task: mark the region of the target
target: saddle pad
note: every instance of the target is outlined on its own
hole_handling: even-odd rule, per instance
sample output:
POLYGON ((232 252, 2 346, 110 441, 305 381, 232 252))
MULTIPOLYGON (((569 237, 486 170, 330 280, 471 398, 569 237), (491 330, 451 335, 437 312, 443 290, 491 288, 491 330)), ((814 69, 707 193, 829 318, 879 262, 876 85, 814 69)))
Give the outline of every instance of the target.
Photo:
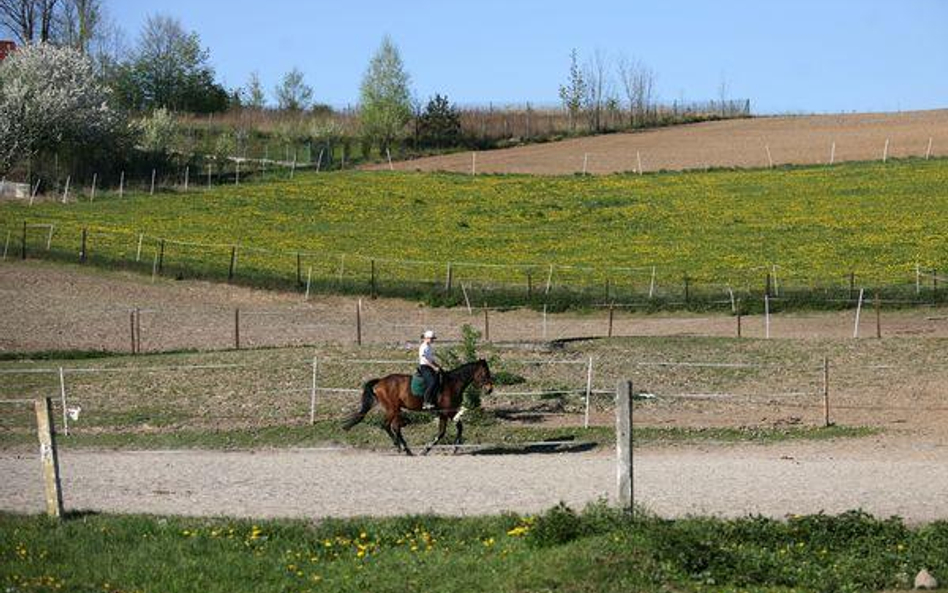
POLYGON ((411 377, 411 391, 414 396, 419 397, 423 397, 425 390, 425 382, 423 378, 420 374, 416 373, 411 377))

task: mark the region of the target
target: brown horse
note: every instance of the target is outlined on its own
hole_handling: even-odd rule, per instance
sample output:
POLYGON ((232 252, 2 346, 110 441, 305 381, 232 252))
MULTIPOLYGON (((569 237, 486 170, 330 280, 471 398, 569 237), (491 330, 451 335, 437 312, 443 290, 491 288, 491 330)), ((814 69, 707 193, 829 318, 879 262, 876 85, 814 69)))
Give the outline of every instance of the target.
MULTIPOLYGON (((400 410, 420 411, 422 407, 422 399, 411 394, 410 384, 412 376, 404 374, 392 374, 378 379, 372 379, 364 384, 360 410, 345 417, 342 428, 347 431, 363 420, 367 414, 377 402, 382 406, 384 413, 383 427, 389 435, 397 449, 411 456, 412 454, 400 430, 405 423, 400 410)), ((435 439, 425 447, 423 454, 427 454, 431 448, 440 442, 445 435, 448 420, 453 418, 456 426, 455 453, 462 440, 463 425, 461 419, 463 391, 472 383, 489 395, 493 388, 493 381, 488 365, 484 359, 464 365, 442 374, 440 389, 436 399, 437 409, 433 411, 439 416, 439 431, 435 439)))

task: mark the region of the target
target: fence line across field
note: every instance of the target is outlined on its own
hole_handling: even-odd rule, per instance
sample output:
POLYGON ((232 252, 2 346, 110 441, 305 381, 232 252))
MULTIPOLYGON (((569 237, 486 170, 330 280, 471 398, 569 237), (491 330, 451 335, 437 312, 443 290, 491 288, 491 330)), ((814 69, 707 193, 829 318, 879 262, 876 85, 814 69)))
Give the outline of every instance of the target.
MULTIPOLYGON (((137 239, 140 248, 136 251, 136 262, 141 258, 140 246, 145 239, 158 245, 162 244, 175 245, 212 250, 237 250, 278 255, 339 260, 338 272, 342 275, 345 258, 373 264, 418 265, 448 270, 450 288, 451 269, 459 267, 467 267, 510 270, 520 272, 547 271, 545 291, 540 281, 537 285, 538 292, 549 293, 555 271, 564 272, 576 271, 591 274, 630 274, 651 272, 649 298, 654 296, 657 265, 629 266, 594 266, 571 264, 524 262, 515 264, 487 262, 416 260, 380 257, 350 253, 316 251, 301 249, 273 249, 243 245, 238 241, 226 243, 208 243, 176 239, 171 237, 100 227, 85 228, 90 236, 106 236, 115 235, 137 239)), ((738 276, 745 276, 749 273, 768 269, 767 277, 773 301, 780 298, 780 286, 777 280, 777 269, 787 273, 785 266, 773 263, 743 269, 738 276)), ((938 276, 935 270, 926 271, 913 262, 905 264, 907 275, 914 266, 917 290, 920 291, 921 278, 931 278, 935 283, 939 280, 948 281, 946 277, 938 276)), ((685 283, 700 281, 704 289, 716 288, 724 292, 741 283, 694 278, 684 273, 685 283)), ((32 223, 30 227, 50 228, 47 240, 47 251, 53 235, 52 223, 32 223)), ((675 286, 682 280, 676 275, 674 281, 667 274, 664 278, 665 286, 675 286)), ((664 269, 674 269, 674 265, 666 262, 664 269)), ((571 287, 576 286, 576 282, 567 282, 563 286, 571 287)), ((634 305, 617 303, 613 306, 625 307, 634 305)), ((745 293, 750 287, 745 280, 745 293)))

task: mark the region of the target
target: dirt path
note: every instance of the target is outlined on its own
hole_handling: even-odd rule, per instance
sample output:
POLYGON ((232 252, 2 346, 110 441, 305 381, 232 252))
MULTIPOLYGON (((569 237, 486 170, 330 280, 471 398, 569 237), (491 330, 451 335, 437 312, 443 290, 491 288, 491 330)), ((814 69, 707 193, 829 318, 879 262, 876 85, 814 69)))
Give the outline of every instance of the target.
MULTIPOLYGON (((948 109, 916 112, 770 117, 710 122, 656 129, 635 133, 616 133, 476 153, 477 173, 502 173, 564 175, 579 173, 585 168, 592 175, 638 170, 640 157, 643 171, 698 169, 709 167, 768 167, 771 158, 774 164, 806 164, 881 159, 888 143, 887 158, 926 157, 931 137, 931 155, 948 155, 948 109)), ((404 170, 471 172, 472 153, 464 152, 395 163, 394 168, 404 170)), ((387 163, 367 168, 388 169, 387 163)))
MULTIPOLYGON (((260 517, 312 517, 401 514, 427 512, 464 515, 497 513, 507 510, 529 513, 543 510, 562 500, 576 507, 614 493, 615 470, 612 452, 538 455, 396 457, 392 454, 313 449, 234 452, 195 451, 111 452, 66 451, 61 457, 66 507, 100 511, 260 517)), ((914 523, 948 517, 948 474, 944 462, 947 445, 878 438, 830 443, 785 443, 774 446, 761 445, 680 447, 637 451, 635 471, 636 499, 663 516, 702 514, 739 516, 750 513, 778 517, 793 513, 836 513, 859 507, 878 516, 899 515, 914 523)), ((41 513, 43 499, 36 455, 0 452, 0 510, 41 513)))
MULTIPOLYGON (((189 348, 202 349, 226 349, 234 346, 234 308, 240 309, 242 347, 266 347, 311 344, 353 344, 356 336, 356 298, 320 295, 305 303, 300 295, 251 289, 207 282, 159 279, 154 283, 139 275, 33 261, 22 263, 0 262, 0 351, 30 351, 50 349, 97 349, 121 351, 130 348, 130 309, 141 309, 142 351, 150 352, 189 348)), ((397 299, 365 300, 362 321, 363 343, 398 344, 415 340, 423 328, 434 327, 442 339, 458 339, 464 323, 482 330, 483 314, 462 309, 433 309, 397 299)), ((541 341, 574 337, 605 336, 608 331, 608 313, 550 315, 544 323, 543 314, 525 309, 490 313, 490 339, 495 342, 541 341)), ((729 315, 658 314, 651 315, 618 312, 614 318, 614 336, 735 336, 735 319, 729 315)), ((853 337, 854 311, 778 315, 772 318, 770 332, 772 338, 812 339, 853 337)), ((883 312, 883 333, 888 337, 948 337, 948 317, 942 310, 924 309, 883 312)), ((765 337, 763 316, 743 317, 744 337, 765 337)), ((872 338, 876 333, 874 315, 862 315, 861 337, 872 338)))

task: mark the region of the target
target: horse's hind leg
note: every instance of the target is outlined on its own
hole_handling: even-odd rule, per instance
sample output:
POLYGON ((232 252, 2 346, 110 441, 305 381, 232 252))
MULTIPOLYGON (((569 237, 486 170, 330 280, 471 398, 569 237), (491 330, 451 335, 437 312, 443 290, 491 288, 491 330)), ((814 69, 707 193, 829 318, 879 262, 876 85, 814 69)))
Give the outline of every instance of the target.
POLYGON ((402 451, 402 444, 395 430, 396 424, 396 414, 387 412, 383 422, 383 428, 389 436, 393 444, 399 453, 402 451))
POLYGON ((396 414, 396 415, 391 425, 396 436, 397 441, 406 455, 413 456, 413 454, 404 438, 401 430, 403 423, 400 415, 396 414))
POLYGON ((445 416, 439 416, 439 431, 435 439, 426 446, 423 451, 422 455, 427 455, 430 450, 442 440, 446 433, 447 419, 445 416))

